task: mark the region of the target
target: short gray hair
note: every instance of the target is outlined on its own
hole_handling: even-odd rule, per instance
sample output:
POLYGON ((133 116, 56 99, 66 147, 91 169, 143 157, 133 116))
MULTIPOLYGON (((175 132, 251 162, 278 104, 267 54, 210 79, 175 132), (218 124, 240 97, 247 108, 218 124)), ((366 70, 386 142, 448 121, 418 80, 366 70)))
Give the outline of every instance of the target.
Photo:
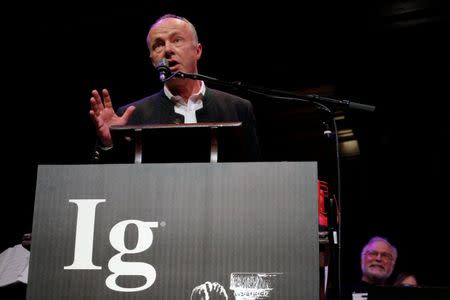
POLYGON ((194 25, 187 19, 184 17, 173 14, 165 14, 157 19, 150 27, 150 30, 158 23, 163 20, 166 19, 173 18, 181 20, 187 23, 190 27, 192 34, 193 40, 195 44, 198 44, 198 37, 197 32, 194 25))
POLYGON ((363 248, 361 252, 361 259, 362 259, 368 247, 372 244, 376 242, 383 242, 388 245, 391 249, 394 255, 394 261, 396 261, 398 254, 396 247, 393 245, 385 238, 377 236, 373 237, 369 240, 369 241, 363 248))

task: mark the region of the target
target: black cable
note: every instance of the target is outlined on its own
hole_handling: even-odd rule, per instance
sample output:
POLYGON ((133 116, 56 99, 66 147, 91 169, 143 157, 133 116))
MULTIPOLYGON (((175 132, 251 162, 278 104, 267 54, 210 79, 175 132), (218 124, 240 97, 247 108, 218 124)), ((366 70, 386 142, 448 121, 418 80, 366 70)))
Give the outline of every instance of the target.
MULTIPOLYGON (((337 243, 338 247, 337 262, 336 267, 337 277, 338 295, 338 299, 342 299, 342 290, 341 267, 341 235, 342 219, 340 211, 341 211, 341 177, 339 147, 339 141, 338 132, 336 120, 333 116, 333 125, 335 133, 335 143, 336 151, 335 149, 336 157, 336 189, 337 193, 336 206, 336 211, 337 233, 337 243)), ((334 242, 334 236, 333 239, 334 242)))

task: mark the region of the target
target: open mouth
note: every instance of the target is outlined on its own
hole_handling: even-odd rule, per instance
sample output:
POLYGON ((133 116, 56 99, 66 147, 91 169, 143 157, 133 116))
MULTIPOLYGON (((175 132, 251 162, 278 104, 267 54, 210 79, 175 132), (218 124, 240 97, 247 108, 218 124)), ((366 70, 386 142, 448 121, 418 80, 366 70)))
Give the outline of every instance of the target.
POLYGON ((385 271, 384 270, 384 267, 380 265, 372 265, 369 267, 373 269, 374 268, 381 270, 385 271))
POLYGON ((178 63, 177 61, 169 61, 168 65, 169 65, 170 68, 175 66, 179 64, 178 63))

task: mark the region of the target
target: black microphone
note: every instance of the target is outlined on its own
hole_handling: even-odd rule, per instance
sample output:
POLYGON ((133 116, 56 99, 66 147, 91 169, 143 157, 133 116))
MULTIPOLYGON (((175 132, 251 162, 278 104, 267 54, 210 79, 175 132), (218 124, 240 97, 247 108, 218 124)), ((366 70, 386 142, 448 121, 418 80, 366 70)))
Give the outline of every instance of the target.
POLYGON ((170 70, 168 60, 165 58, 163 58, 159 60, 155 66, 156 69, 159 73, 159 78, 161 82, 165 82, 169 76, 173 75, 172 74, 170 70))

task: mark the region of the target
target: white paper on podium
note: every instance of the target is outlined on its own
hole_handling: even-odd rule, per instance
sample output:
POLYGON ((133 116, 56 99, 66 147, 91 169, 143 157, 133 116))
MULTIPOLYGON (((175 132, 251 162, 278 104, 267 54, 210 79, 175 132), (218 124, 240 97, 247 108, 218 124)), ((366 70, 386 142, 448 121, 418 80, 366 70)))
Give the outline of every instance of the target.
POLYGON ((352 293, 352 300, 367 300, 368 298, 368 293, 364 292, 366 293, 352 293))
POLYGON ((30 252, 26 249, 20 244, 9 248, 4 251, 0 254, 0 287, 8 285, 19 281, 24 283, 28 283, 28 271, 30 252))

